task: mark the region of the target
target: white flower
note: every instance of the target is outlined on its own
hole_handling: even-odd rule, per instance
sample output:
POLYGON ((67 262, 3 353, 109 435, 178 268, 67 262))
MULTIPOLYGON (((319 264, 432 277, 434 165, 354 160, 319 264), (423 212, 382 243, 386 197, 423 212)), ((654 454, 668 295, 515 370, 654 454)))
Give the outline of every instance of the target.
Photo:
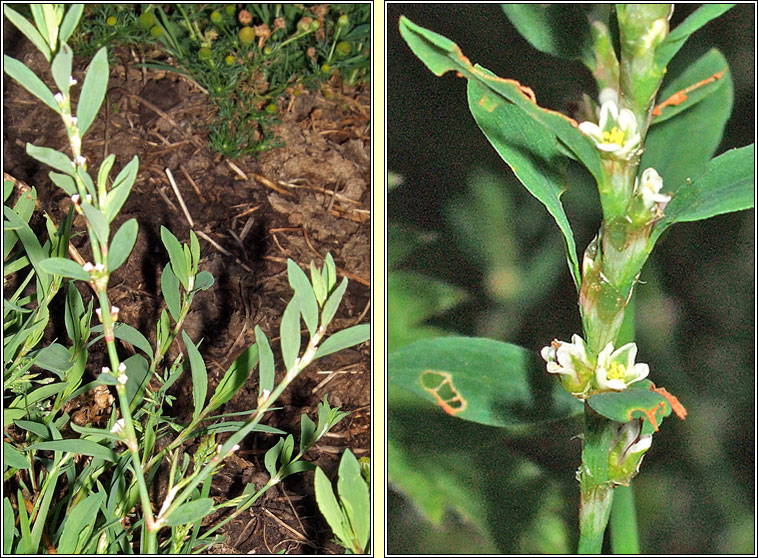
POLYGON ((598 100, 601 106, 607 102, 611 101, 617 105, 619 101, 618 93, 617 90, 611 87, 606 87, 599 93, 598 100))
POLYGON ((64 100, 64 97, 62 93, 61 92, 57 92, 54 96, 55 101, 56 101, 59 106, 63 104, 64 100))
POLYGON ((671 196, 659 193, 663 186, 663 180, 654 168, 647 168, 642 173, 640 179, 635 181, 635 193, 641 197, 646 208, 653 208, 658 203, 666 204, 671 200, 671 196))
POLYGON ((70 75, 70 80, 69 82, 70 86, 76 85, 78 81, 71 76, 70 75))
POLYGON ((637 352, 637 347, 635 343, 629 343, 614 351, 613 344, 609 343, 598 355, 595 373, 595 379, 598 389, 620 391, 625 389, 631 384, 647 377, 649 373, 649 366, 644 363, 634 363, 637 352))
POLYGON ((110 432, 112 433, 119 434, 123 431, 125 424, 124 419, 122 418, 116 421, 114 425, 111 429, 110 432))
POLYGON ((106 374, 106 373, 110 373, 110 369, 107 367, 103 367, 102 366, 101 373, 106 374))
POLYGON ((71 196, 71 201, 75 204, 79 204, 80 200, 80 196, 79 194, 75 194, 71 196))
POLYGON ((629 422, 619 425, 614 438, 611 442, 609 457, 609 475, 615 484, 628 485, 630 480, 638 473, 645 452, 651 447, 652 439, 652 434, 642 434, 642 420, 636 419, 629 422))
POLYGON ((125 374, 123 373, 118 376, 117 380, 120 384, 125 385, 126 385, 128 381, 128 376, 125 374))
POLYGON ((541 356, 547 363, 547 372, 553 374, 563 374, 568 375, 575 379, 578 379, 576 367, 580 366, 591 367, 586 354, 586 350, 583 339, 579 335, 573 334, 571 343, 555 340, 548 346, 544 347, 541 351, 541 356))
POLYGON ((86 262, 83 266, 83 270, 87 272, 90 272, 95 269, 94 268, 93 264, 90 262, 86 262))
POLYGON ((96 263, 98 264, 95 264, 94 269, 96 272, 100 272, 104 271, 104 264, 100 263, 96 263))
POLYGON ((601 105, 599 124, 587 121, 579 123, 579 130, 592 139, 599 150, 615 158, 628 160, 637 154, 641 140, 634 114, 628 109, 618 109, 617 101, 613 98, 615 91, 608 88, 603 90, 601 100, 605 101, 601 105))
POLYGON ((124 373, 126 372, 126 366, 124 362, 121 362, 118 367, 118 371, 123 374, 124 373))
POLYGON ((639 420, 633 420, 622 425, 619 429, 617 443, 623 442, 623 445, 619 446, 621 450, 620 455, 620 462, 632 455, 647 451, 650 447, 652 442, 652 434, 641 435, 642 422, 639 420))

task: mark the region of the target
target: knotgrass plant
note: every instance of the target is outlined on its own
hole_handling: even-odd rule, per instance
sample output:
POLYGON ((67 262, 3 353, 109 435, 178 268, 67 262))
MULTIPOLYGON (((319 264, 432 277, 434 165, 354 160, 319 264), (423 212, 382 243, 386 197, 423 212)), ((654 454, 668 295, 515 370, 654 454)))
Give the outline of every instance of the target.
MULTIPOLYGON (((389 353, 390 398, 408 398, 410 392, 430 401, 452 416, 505 429, 515 435, 537 424, 583 414, 582 453, 577 475, 580 491, 578 552, 600 554, 609 517, 613 526, 611 544, 614 553, 639 552, 631 483, 664 418, 673 412, 683 420, 687 412, 677 398, 649 380, 650 365, 636 361, 638 349, 634 341, 633 296, 643 266, 661 235, 674 223, 701 220, 719 214, 751 208, 754 204, 754 145, 748 145, 713 157, 730 110, 731 90, 728 62, 714 48, 661 88, 667 66, 691 34, 730 8, 729 4, 701 6, 673 31, 668 28, 673 5, 511 5, 502 7, 508 18, 533 47, 556 56, 579 60, 593 73, 599 94, 597 103, 586 99, 581 123, 563 114, 538 106, 534 91, 514 80, 501 78, 468 60, 454 42, 401 17, 399 31, 416 56, 438 77, 450 71, 468 80, 468 106, 479 127, 525 188, 545 206, 563 234, 569 271, 576 287, 583 331, 567 341, 554 340, 540 351, 547 372, 559 379, 552 393, 534 393, 535 352, 510 344, 482 338, 446 337, 418 341, 389 353), (602 212, 601 228, 579 260, 574 236, 560 198, 567 186, 565 168, 571 160, 584 167, 585 182, 596 185, 602 212)), ((390 437, 390 479, 394 445, 390 437)), ((404 456, 396 450, 400 468, 404 456)))
POLYGON ((72 40, 75 51, 87 54, 113 43, 158 48, 172 59, 169 63, 149 59, 144 66, 187 75, 208 92, 210 104, 218 111, 214 123, 210 125, 210 144, 216 151, 230 157, 252 154, 278 145, 271 131, 271 125, 276 122, 277 100, 287 92, 298 95, 307 87, 318 87, 337 74, 345 84, 355 85, 370 81, 370 4, 344 4, 309 6, 298 4, 245 4, 241 10, 236 5, 182 4, 164 5, 146 4, 136 13, 133 7, 107 3, 92 6, 85 11, 82 24, 72 40))
MULTIPOLYGON (((286 434, 261 422, 282 393, 313 360, 368 340, 369 324, 361 324, 325 336, 348 285, 345 277, 338 285, 335 262, 328 254, 321 270, 311 263, 310 280, 297 264, 288 259, 288 279, 295 294, 283 313, 280 329, 281 354, 286 373, 276 381, 274 354, 265 333, 256 325, 256 342, 239 355, 208 399, 207 371, 198 346, 181 328, 196 294, 213 286, 212 274, 199 270, 200 246, 194 231, 185 245, 163 226, 160 237, 170 259, 160 278, 165 307, 157 323, 154 347, 136 328, 119 321, 119 309, 110 303, 108 289, 111 274, 127 261, 138 234, 138 221, 130 218, 112 235, 111 228, 135 182, 139 164, 136 156, 110 181, 115 155, 104 158, 95 181, 87 171, 87 157, 81 153, 82 139, 94 121, 106 93, 109 71, 106 51, 102 47, 92 58, 73 111, 73 54, 67 43, 81 16, 83 5, 47 5, 31 5, 34 24, 5 6, 5 15, 48 59, 57 94, 20 61, 4 56, 5 72, 60 116, 68 136, 71 154, 27 143, 27 154, 56 170, 49 178, 73 200, 66 219, 58 227, 46 216, 48 240, 41 243, 29 225, 36 199, 35 189, 23 191, 12 208, 4 205, 5 275, 27 273, 4 306, 4 386, 8 403, 4 409, 4 479, 11 487, 3 501, 4 520, 3 550, 8 553, 119 553, 196 553, 223 539, 214 533, 290 474, 316 469, 303 455, 348 413, 319 402, 316 422, 302 414, 299 450, 294 456, 294 437, 288 434, 266 453, 264 461, 271 480, 258 490, 250 482, 239 497, 217 503, 209 496, 213 476, 250 432, 286 434), (91 389, 113 386, 118 404, 110 408, 105 429, 75 424, 64 406, 91 389), (166 414, 174 398, 167 392, 188 367, 182 353, 168 366, 163 359, 180 333, 189 363, 194 410, 187 424, 166 414), (49 304, 67 278, 64 322, 71 347, 58 341, 39 347, 51 318, 49 304), (255 408, 231 414, 214 414, 242 388, 257 364, 259 389, 255 408), (93 262, 86 262, 69 243, 74 212, 84 217, 93 262), (83 385, 91 349, 102 338, 107 348, 107 363, 95 380, 83 385), (213 526, 201 528, 204 517, 231 506, 236 510, 213 526), (140 352, 122 361, 116 339, 129 343, 140 352), (74 282, 87 282, 95 295, 86 304, 74 282), (307 345, 301 353, 301 318, 308 332, 307 345), (193 454, 183 452, 183 444, 194 441, 198 447, 193 454), (164 491, 157 488, 165 473, 164 464, 169 469, 164 491), (92 326, 93 307, 101 324, 92 326), (216 435, 231 432, 220 444, 216 435), (36 369, 50 371, 43 377, 36 369)), ((15 183, 4 181, 4 201, 9 201, 15 183)))

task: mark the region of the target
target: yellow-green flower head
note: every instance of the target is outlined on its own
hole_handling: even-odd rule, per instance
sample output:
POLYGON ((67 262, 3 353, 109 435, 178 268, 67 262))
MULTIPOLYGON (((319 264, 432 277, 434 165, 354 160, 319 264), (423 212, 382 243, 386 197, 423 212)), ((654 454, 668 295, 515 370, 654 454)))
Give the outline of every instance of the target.
POLYGON ((589 390, 593 367, 587 356, 584 340, 580 336, 574 334, 571 343, 555 340, 548 346, 544 347, 541 351, 541 356, 547 363, 546 368, 548 373, 559 375, 564 388, 577 397, 583 396, 589 390))
POLYGON ((649 373, 649 366, 644 363, 634 363, 638 349, 635 343, 629 343, 614 351, 613 343, 609 343, 600 353, 597 358, 597 364, 595 370, 595 382, 599 390, 623 391, 631 384, 647 377, 649 373))
POLYGON ((634 193, 642 198, 643 203, 646 208, 651 209, 658 203, 666 204, 671 200, 671 196, 659 193, 663 186, 663 180, 654 168, 647 168, 642 173, 639 179, 635 181, 634 193))
POLYGON ((617 94, 613 89, 604 89, 600 96, 601 106, 598 124, 586 121, 579 124, 579 130, 594 141, 598 149, 604 154, 612 158, 629 160, 638 153, 641 141, 641 137, 637 129, 636 116, 628 109, 621 109, 619 112, 617 94))

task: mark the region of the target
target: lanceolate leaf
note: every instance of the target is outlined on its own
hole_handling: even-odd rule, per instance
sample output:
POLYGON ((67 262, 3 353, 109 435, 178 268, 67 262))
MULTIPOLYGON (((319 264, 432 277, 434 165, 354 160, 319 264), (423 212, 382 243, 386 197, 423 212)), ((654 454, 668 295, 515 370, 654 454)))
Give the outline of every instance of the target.
POLYGON ((57 113, 60 114, 61 110, 57 103, 53 94, 43 82, 30 70, 21 62, 4 54, 3 59, 4 70, 7 74, 57 113))
POLYGON ((390 354, 388 358, 388 376, 390 384, 412 392, 438 406, 452 416, 492 426, 515 427, 568 417, 581 412, 581 405, 570 396, 551 399, 549 394, 535 394, 530 387, 535 374, 544 374, 544 369, 539 368, 537 354, 511 344, 481 338, 445 337, 414 342, 390 354))
POLYGON ((77 107, 77 121, 80 133, 83 136, 95 118, 104 98, 108 82, 108 70, 107 49, 103 46, 95 55, 92 60, 87 71, 77 107))
POLYGON ((525 4, 506 4, 500 5, 511 23, 526 40, 535 48, 543 52, 559 57, 582 60, 589 67, 594 66, 594 58, 591 48, 591 39, 589 21, 586 14, 586 6, 581 4, 525 4))
POLYGON ((114 235, 112 240, 108 257, 108 268, 110 272, 113 272, 125 262, 131 252, 137 238, 138 226, 136 219, 132 218, 125 222, 114 235))
POLYGON ((666 206, 664 219, 656 226, 651 239, 653 243, 667 227, 676 222, 685 222, 706 219, 719 214, 752 208, 755 203, 755 153, 754 144, 731 150, 711 160, 705 171, 700 177, 680 188, 669 204, 666 206))
POLYGON ((718 17, 733 7, 734 4, 705 4, 690 15, 684 21, 671 31, 664 41, 657 47, 655 58, 655 63, 660 67, 665 67, 684 44, 690 35, 712 20, 718 17))
POLYGON ((254 366, 258 363, 259 353, 257 344, 253 344, 239 356, 228 370, 218 385, 207 406, 211 411, 219 407, 232 398, 247 380, 254 366))
POLYGON ((318 358, 358 344, 368 340, 370 336, 370 324, 360 324, 337 332, 325 340, 319 347, 315 354, 314 358, 318 358))
POLYGON ((193 414, 193 420, 198 417, 204 405, 207 392, 207 372, 205 364, 197 348, 185 331, 182 331, 182 335, 188 354, 190 362, 192 376, 193 394, 193 403, 194 407, 193 414))

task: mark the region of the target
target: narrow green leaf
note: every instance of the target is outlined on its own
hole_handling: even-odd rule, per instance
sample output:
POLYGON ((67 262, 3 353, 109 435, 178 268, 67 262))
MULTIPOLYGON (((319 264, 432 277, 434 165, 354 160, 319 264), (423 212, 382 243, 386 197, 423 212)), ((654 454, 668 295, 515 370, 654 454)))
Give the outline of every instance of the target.
POLYGON ((72 67, 73 53, 69 45, 63 44, 53 60, 51 67, 51 72, 55 82, 59 90, 64 96, 68 95, 72 71, 72 67))
POLYGON ((65 374, 74 364, 73 358, 70 352, 63 346, 58 343, 52 343, 40 350, 35 365, 46 370, 56 373, 62 380, 65 374))
POLYGON ((365 550, 367 545, 370 531, 370 500, 368 487, 362 477, 359 462, 348 448, 343 454, 339 467, 339 476, 337 485, 339 497, 353 533, 352 539, 358 541, 361 550, 365 550))
POLYGON ((323 342, 316 351, 314 358, 320 358, 327 355, 362 343, 370 338, 370 324, 360 324, 337 332, 332 335, 323 342))
POLYGON ((171 526, 176 526, 194 523, 201 520, 208 515, 213 507, 214 503, 213 499, 209 498, 199 498, 199 499, 185 503, 177 507, 175 511, 166 518, 166 525, 171 526))
POLYGON ((93 441, 85 439, 66 439, 64 440, 58 440, 42 442, 30 445, 28 450, 46 450, 68 452, 79 455, 88 455, 108 461, 115 462, 118 457, 112 450, 93 441))
POLYGON ((258 363, 259 355, 258 344, 253 344, 239 356, 228 370, 218 385, 214 393, 209 402, 208 407, 211 411, 221 406, 234 396, 247 380, 254 366, 258 363))
POLYGON ((40 267, 47 273, 80 280, 87 281, 91 279, 89 272, 85 271, 81 265, 68 258, 49 258, 45 259, 40 262, 40 267))
POLYGON ((718 17, 733 7, 735 4, 705 4, 692 13, 680 24, 670 32, 664 41, 660 44, 656 50, 655 59, 655 64, 662 68, 667 66, 670 61, 684 44, 689 36, 713 19, 718 17))
POLYGON ((50 439, 50 433, 47 427, 43 424, 31 421, 23 420, 19 420, 14 423, 19 427, 35 434, 43 440, 50 439))
POLYGON ((54 184, 58 186, 70 197, 77 193, 76 186, 73 177, 67 174, 63 174, 52 172, 50 172, 49 175, 54 184))
POLYGON ((73 554, 78 552, 77 544, 82 533, 91 532, 93 528, 102 503, 105 497, 104 491, 91 494, 66 514, 65 523, 63 530, 56 549, 59 554, 73 554))
POLYGON ((127 381, 126 388, 126 396, 129 401, 132 409, 136 408, 136 406, 144 397, 144 389, 148 381, 149 369, 147 361, 142 355, 134 354, 124 361, 126 368, 127 381))
POLYGON ((587 6, 582 4, 501 4, 502 8, 511 23, 524 38, 537 50, 557 57, 580 60, 590 68, 594 67, 594 59, 589 20, 587 16, 587 6))
POLYGON ((197 418, 202 410, 204 405, 207 392, 207 372, 205 364, 198 350, 186 332, 182 330, 182 335, 188 355, 190 363, 192 376, 193 396, 193 403, 194 407, 193 416, 193 420, 197 418))
POLYGON ((315 332, 318 325, 318 305, 313 287, 305 274, 299 266, 292 260, 288 258, 288 279, 291 287, 300 299, 300 303, 303 319, 312 337, 315 332))
POLYGON ((663 419, 671 414, 671 406, 665 397, 644 387, 635 387, 619 392, 600 393, 589 398, 587 402, 591 408, 601 415, 611 420, 623 423, 636 419, 644 419, 642 433, 647 434, 657 430, 663 419), (651 422, 655 419, 655 425, 651 422))
MULTIPOLYGON (((28 513, 25 505, 20 506, 17 506, 19 518, 19 524, 21 535, 17 551, 22 554, 32 554, 36 553, 37 549, 32 547, 32 540, 28 513)), ((17 502, 27 502, 20 487, 17 490, 17 502)))
POLYGON ((285 367, 288 372, 294 369, 294 365, 299 353, 301 341, 300 328, 300 297, 294 296, 285 309, 282 318, 280 326, 280 341, 282 354, 285 367))
POLYGON ((206 290, 214 284, 214 280, 213 276, 210 272, 206 271, 200 271, 197 275, 195 279, 195 284, 192 292, 197 292, 202 290, 206 290))
POLYGON ((551 388, 531 389, 545 373, 536 353, 507 343, 482 338, 445 337, 418 341, 388 354, 388 384, 411 392, 439 407, 449 415, 491 426, 514 427, 565 418, 581 413, 582 405, 554 383, 551 388))
POLYGON ((173 271, 171 265, 166 265, 161 275, 161 291, 170 313, 174 320, 177 321, 181 312, 181 303, 179 287, 179 281, 173 271))
POLYGON ((324 329, 329 325, 334 317, 343 297, 349 282, 345 276, 339 286, 333 290, 324 304, 321 317, 321 325, 324 329))
POLYGON ((284 442, 284 438, 280 438, 274 446, 267 451, 264 457, 264 463, 265 467, 269 474, 272 478, 276 476, 277 470, 276 463, 278 459, 282 449, 284 442))
POLYGON ((67 174, 72 175, 75 169, 73 163, 69 157, 62 152, 46 147, 42 147, 27 143, 26 148, 27 154, 39 161, 55 169, 67 174))
POLYGON ((77 26, 84 10, 84 4, 74 4, 70 6, 63 19, 59 31, 59 43, 66 43, 77 26))
POLYGON ((266 391, 270 394, 273 389, 275 377, 274 356, 269 344, 268 340, 265 334, 257 324, 254 329, 255 333, 256 342, 259 348, 260 357, 259 368, 259 397, 263 397, 263 392, 266 391))
POLYGON ((108 256, 108 271, 112 272, 119 268, 126 260, 131 252, 136 241, 138 230, 138 222, 133 218, 125 222, 114 235, 110 245, 110 250, 108 256))
POLYGON ((50 48, 47 42, 34 25, 18 13, 10 9, 7 4, 3 6, 4 14, 32 43, 41 52, 49 63, 51 59, 51 53, 50 48))
POLYGON ((61 110, 57 103, 53 94, 43 82, 29 69, 22 62, 3 54, 4 68, 5 73, 15 80, 32 94, 52 109, 58 114, 61 114, 61 110))
POLYGON ((97 181, 98 192, 103 191, 107 191, 108 182, 108 178, 111 170, 115 161, 115 154, 111 154, 103 160, 101 164, 98 172, 97 181))
POLYGON ((94 120, 99 110, 104 98, 108 83, 108 77, 109 73, 107 55, 107 49, 103 46, 95 55, 92 60, 87 71, 80 95, 76 111, 78 127, 81 135, 83 136, 94 120))
POLYGON ((316 424, 309 418, 307 414, 303 413, 301 416, 301 435, 299 449, 302 454, 313 444, 313 440, 316 429, 316 424))
POLYGON ((331 253, 327 253, 322 270, 322 278, 326 288, 327 295, 331 293, 336 283, 337 277, 336 266, 331 253))
POLYGON ((81 201, 80 206, 86 217, 95 235, 100 243, 107 245, 110 233, 109 223, 102 211, 86 201, 81 201))
POLYGON ((664 219, 658 223, 651 237, 653 243, 667 227, 676 222, 685 222, 706 219, 719 214, 753 208, 755 201, 755 155, 754 144, 730 150, 711 160, 701 176, 680 188, 666 207, 664 219))
POLYGON ((188 289, 187 263, 184 256, 184 252, 180 243, 176 237, 165 227, 161 225, 161 239, 169 255, 173 272, 187 291, 188 289))
POLYGON ((197 236, 193 230, 190 230, 190 250, 192 258, 191 259, 191 269, 190 271, 193 276, 197 275, 198 264, 200 259, 200 249, 199 242, 197 236))
POLYGON ((26 457, 12 445, 7 442, 3 441, 3 470, 5 471, 9 466, 21 470, 30 468, 30 464, 26 457))
POLYGON ((105 210, 105 214, 109 223, 118 215, 134 184, 139 170, 139 161, 137 156, 134 156, 130 162, 118 173, 111 189, 106 195, 105 210))
POLYGON ((312 471, 316 469, 316 465, 312 463, 306 461, 300 460, 295 461, 291 462, 280 469, 278 472, 280 479, 283 479, 290 475, 308 471, 312 471))
POLYGON ((326 298, 326 286, 322 275, 312 260, 310 266, 310 274, 312 286, 319 306, 322 306, 326 298))
POLYGON ((7 496, 3 500, 3 552, 10 555, 13 551, 13 543, 18 532, 15 528, 15 515, 12 504, 7 496))
POLYGON ((346 542, 350 540, 350 536, 346 526, 346 522, 341 508, 335 496, 330 482, 320 467, 316 467, 314 486, 317 503, 322 514, 331 528, 335 536, 340 540, 346 542))

